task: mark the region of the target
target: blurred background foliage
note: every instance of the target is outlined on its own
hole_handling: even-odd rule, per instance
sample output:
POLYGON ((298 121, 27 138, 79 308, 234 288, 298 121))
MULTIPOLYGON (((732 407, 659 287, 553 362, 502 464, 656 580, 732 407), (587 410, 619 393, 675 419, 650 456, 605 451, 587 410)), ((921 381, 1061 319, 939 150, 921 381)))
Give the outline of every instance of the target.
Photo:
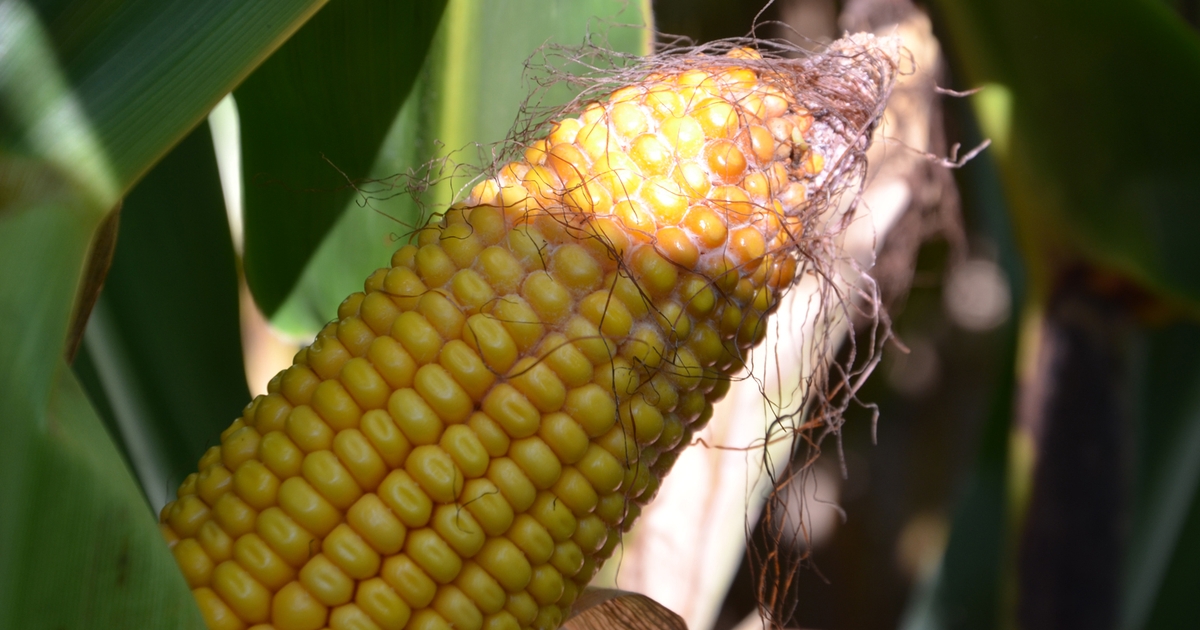
MULTIPOLYGON (((946 57, 938 83, 954 90, 984 89, 968 98, 946 98, 932 115, 945 139, 971 147, 990 137, 993 146, 955 173, 957 196, 913 205, 879 254, 911 278, 911 290, 886 294, 898 339, 860 397, 879 406, 878 440, 872 442, 869 410, 853 411, 842 437, 846 456, 818 462, 819 499, 840 505, 800 566, 788 626, 810 628, 1126 627, 1200 628, 1200 362, 1200 247, 1200 152, 1200 45, 1194 0, 1102 0, 1088 4, 1026 0, 780 0, 764 9, 762 0, 522 0, 488 1, 269 0, 257 3, 130 0, 0 0, 0 423, 0 603, 0 628, 201 627, 188 593, 158 535, 152 516, 276 364, 332 316, 338 302, 387 256, 421 211, 393 177, 446 154, 466 163, 507 134, 531 85, 521 79, 525 60, 545 41, 577 46, 586 38, 630 53, 649 50, 646 24, 699 41, 756 33, 806 44, 828 42, 844 29, 882 28, 915 11, 927 13, 946 57), (1046 533, 1057 495, 1075 490, 1063 509, 1098 518, 1046 533), (1101 378, 1074 384, 1069 368, 1090 357, 1101 378), (1031 557, 1038 540, 1060 540, 1062 553, 1031 557), (930 207, 961 206, 961 224, 930 207), (906 239, 924 245, 888 252, 906 239)), ((743 563, 715 624, 721 630, 741 624, 755 608, 755 568, 743 563)), ((750 543, 759 546, 773 534, 759 522, 750 543)))

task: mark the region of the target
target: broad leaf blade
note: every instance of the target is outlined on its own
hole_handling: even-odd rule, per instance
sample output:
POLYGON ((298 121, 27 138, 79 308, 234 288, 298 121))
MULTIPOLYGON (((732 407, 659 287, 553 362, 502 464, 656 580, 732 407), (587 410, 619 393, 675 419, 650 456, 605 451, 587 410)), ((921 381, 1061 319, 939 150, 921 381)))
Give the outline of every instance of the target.
POLYGON ((100 300, 89 323, 76 367, 93 400, 105 402, 98 406, 113 435, 117 436, 155 510, 174 496, 174 490, 224 428, 237 417, 249 398, 243 368, 239 331, 237 273, 209 126, 201 123, 141 181, 123 202, 116 253, 100 300))
POLYGON ((937 4, 966 87, 988 86, 975 98, 986 135, 992 136, 1023 243, 1045 285, 1053 264, 1079 257, 1125 274, 1157 292, 1200 307, 1200 249, 1194 246, 1194 235, 1200 232, 1200 178, 1200 156, 1187 141, 1200 135, 1200 39, 1161 2, 1105 0, 1084 6, 1064 0, 943 0, 937 4))
POLYGON ((648 7, 614 0, 557 0, 545 3, 482 3, 449 1, 443 14, 403 4, 361 11, 354 2, 329 7, 236 92, 242 120, 246 193, 246 270, 257 301, 276 326, 296 335, 312 334, 330 318, 343 297, 358 289, 369 272, 385 264, 396 245, 420 220, 421 210, 406 193, 403 179, 391 179, 451 151, 456 162, 473 163, 477 156, 472 143, 487 145, 505 138, 531 86, 521 80, 525 60, 546 42, 580 45, 589 29, 608 29, 610 46, 628 52, 647 52, 648 7), (361 193, 347 184, 352 181, 375 192, 361 193), (637 29, 609 26, 609 22, 638 25, 637 29))

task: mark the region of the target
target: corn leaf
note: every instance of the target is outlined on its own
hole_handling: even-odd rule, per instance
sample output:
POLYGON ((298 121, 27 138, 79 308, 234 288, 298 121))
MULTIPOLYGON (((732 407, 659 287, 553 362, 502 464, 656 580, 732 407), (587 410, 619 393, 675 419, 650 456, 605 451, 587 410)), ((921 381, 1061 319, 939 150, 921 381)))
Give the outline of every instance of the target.
POLYGON ((455 0, 445 3, 404 2, 387 4, 350 0, 328 7, 235 92, 242 123, 246 211, 246 274, 257 303, 277 327, 296 335, 310 335, 333 316, 338 302, 360 288, 367 274, 388 262, 391 253, 420 220, 421 210, 406 192, 405 173, 449 152, 456 163, 478 163, 474 142, 485 146, 505 138, 532 86, 522 80, 525 59, 546 42, 578 46, 590 30, 608 34, 608 45, 629 52, 647 52, 647 30, 616 25, 649 23, 649 5, 610 0, 481 3, 455 0))
POLYGON ((1013 209, 1018 235, 1030 258, 1034 281, 1047 285, 1054 264, 1081 259, 1120 272, 1151 290, 1194 308, 1200 306, 1200 248, 1195 247, 1194 235, 1200 232, 1200 178, 1200 156, 1186 139, 1200 137, 1200 38, 1162 2, 1105 0, 1084 6, 1065 0, 942 0, 936 3, 965 86, 985 88, 973 98, 986 136, 992 137, 1013 209))
POLYGON ((320 1, 273 0, 255 3, 142 0, 116 2, 0 0, 0 187, 0 397, 5 438, 0 445, 0 585, 0 627, 57 628, 200 627, 198 615, 153 525, 153 516, 111 441, 63 362, 71 319, 84 284, 84 271, 94 243, 108 243, 97 231, 126 190, 202 118, 214 104, 320 6, 320 1))
POLYGON ((237 273, 209 126, 205 123, 196 128, 133 189, 122 205, 117 247, 103 292, 91 316, 75 367, 111 432, 116 436, 155 511, 174 496, 174 488, 193 470, 198 459, 249 400, 239 335, 237 273))

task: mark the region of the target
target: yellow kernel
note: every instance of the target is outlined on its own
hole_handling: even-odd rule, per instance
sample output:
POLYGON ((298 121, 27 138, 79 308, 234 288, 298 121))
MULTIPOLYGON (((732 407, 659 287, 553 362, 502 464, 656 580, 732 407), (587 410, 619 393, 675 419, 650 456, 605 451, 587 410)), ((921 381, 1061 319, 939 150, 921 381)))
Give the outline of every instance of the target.
POLYGON ((728 137, 733 129, 737 126, 738 122, 736 111, 728 102, 717 98, 710 98, 700 103, 694 108, 693 113, 704 130, 706 137, 728 137))
POLYGON ((256 522, 256 532, 279 556, 292 567, 302 567, 319 549, 320 542, 291 518, 281 508, 273 507, 262 512, 256 522))
POLYGON ((577 515, 582 516, 594 509, 598 500, 597 494, 587 479, 577 469, 568 466, 564 468, 559 479, 552 488, 553 493, 569 508, 577 515))
POLYGON ((419 300, 417 309, 437 332, 442 339, 454 339, 460 337, 465 318, 457 306, 441 293, 435 292, 428 292, 419 300))
POLYGON ((207 628, 214 630, 243 630, 247 626, 231 608, 224 603, 213 590, 207 587, 202 587, 194 590, 193 595, 199 608, 207 628))
POLYGON ((658 225, 677 225, 684 215, 689 205, 690 199, 679 184, 670 178, 656 177, 647 180, 640 190, 641 197, 655 217, 658 225))
POLYGON ((506 611, 511 613, 523 627, 528 627, 536 617, 540 609, 536 602, 528 592, 522 590, 519 592, 510 594, 506 607, 506 611))
POLYGON ((294 579, 296 574, 295 570, 255 533, 249 533, 239 538, 234 545, 233 556, 237 563, 242 567, 256 580, 273 592, 281 588, 286 584, 294 579))
POLYGON ((679 158, 688 159, 696 157, 704 145, 705 139, 703 128, 695 119, 689 116, 668 118, 662 124, 660 131, 665 138, 667 144, 679 158))
POLYGON ((647 207, 637 201, 627 199, 619 202, 614 206, 613 213, 621 222, 625 229, 630 232, 632 236, 639 240, 644 241, 649 239, 656 229, 657 225, 655 217, 647 207))
POLYGON ((350 508, 346 516, 347 522, 375 551, 385 555, 395 554, 402 548, 407 530, 397 517, 392 513, 376 494, 366 494, 350 508))
POLYGON ((425 609, 416 611, 406 626, 406 630, 452 630, 452 626, 435 611, 431 609, 425 609))
POLYGON ((623 102, 612 106, 609 112, 609 117, 615 131, 626 139, 634 138, 648 130, 648 121, 640 106, 631 102, 623 102))
POLYGON ((624 478, 624 469, 619 460, 606 450, 597 444, 590 444, 584 456, 575 466, 598 493, 605 494, 613 492, 619 488, 624 478))
POLYGON ((666 352, 666 343, 657 327, 641 325, 634 331, 631 339, 622 347, 622 355, 627 357, 636 364, 641 364, 651 368, 656 368, 661 364, 666 352))
POLYGON ((400 313, 394 302, 383 293, 379 291, 374 291, 367 294, 360 308, 360 317, 376 335, 386 335, 390 331, 395 318, 400 313))
POLYGON ((176 533, 182 538, 192 537, 202 524, 210 518, 210 509, 201 499, 194 495, 186 495, 173 503, 167 513, 166 521, 176 533))
POLYGON ((284 512, 308 531, 320 537, 327 535, 342 519, 341 513, 302 477, 293 477, 283 482, 279 491, 279 503, 284 512))
MULTIPOLYGON (((643 293, 643 288, 624 270, 622 273, 611 274, 606 278, 605 285, 611 287, 611 293, 627 307, 634 318, 640 318, 650 312, 653 304, 649 297, 643 293)), ((612 360, 609 356, 605 361, 612 360)))
POLYGON ((587 156, 593 160, 600 158, 612 148, 616 146, 616 139, 611 137, 607 127, 603 121, 595 121, 584 126, 576 137, 576 144, 587 156))
POLYGON ((251 460, 244 463, 233 476, 233 486, 239 497, 256 510, 263 510, 276 504, 276 499, 280 481, 267 467, 257 460, 251 460))
POLYGON ((596 178, 611 194, 614 201, 634 195, 644 181, 638 166, 626 153, 613 151, 597 160, 593 167, 596 178))
POLYGON ((709 194, 710 203, 716 207, 719 213, 724 219, 727 225, 749 219, 756 213, 757 209, 743 189, 737 186, 719 186, 712 189, 709 194))
POLYGON ((448 503, 453 501, 461 491, 464 480, 462 474, 446 451, 435 445, 424 445, 415 447, 405 463, 405 469, 414 480, 418 482, 431 499, 440 503, 448 503))
POLYGON ((436 357, 444 342, 435 327, 421 314, 413 311, 409 311, 400 314, 395 321, 390 335, 400 341, 404 348, 417 363, 421 365, 432 362, 436 357))
POLYGON ((484 412, 503 427, 509 436, 516 438, 528 437, 536 432, 541 419, 541 415, 538 410, 520 391, 507 383, 501 383, 493 388, 485 398, 481 406, 484 412))
POLYGON ((220 438, 222 442, 229 440, 232 435, 239 430, 248 425, 240 418, 238 418, 228 427, 220 433, 220 438))
POLYGON ((508 381, 519 391, 540 411, 544 413, 552 412, 561 408, 565 400, 566 392, 564 385, 551 368, 544 363, 530 357, 519 361, 513 368, 508 381))
POLYGON ((222 460, 227 469, 234 470, 244 462, 256 457, 261 439, 261 435, 252 427, 242 427, 222 441, 222 460))
POLYGON ((474 560, 486 571, 506 590, 511 593, 519 591, 527 586, 531 577, 532 568, 522 552, 510 541, 506 538, 501 537, 489 539, 477 555, 474 560))
POLYGON ((432 579, 440 584, 447 584, 456 577, 462 566, 462 558, 432 529, 425 528, 410 532, 405 544, 405 554, 413 560, 432 579))
POLYGON ((390 336, 379 336, 373 342, 367 353, 367 357, 382 378, 393 388, 410 387, 417 367, 416 363, 400 343, 390 336))
POLYGON ((388 472, 387 465, 371 445, 367 437, 357 429, 347 429, 338 433, 333 442, 333 450, 342 464, 349 472, 359 487, 367 491, 373 491, 388 472))
MULTIPOLYGON (((594 375, 594 382, 604 391, 621 399, 631 395, 640 385, 640 378, 637 371, 633 369, 629 361, 621 357, 616 357, 611 363, 597 366, 594 375)), ((582 423, 582 419, 575 417, 582 423)))
POLYGON ((384 630, 402 630, 411 616, 411 609, 389 584, 381 578, 373 578, 362 582, 358 585, 355 597, 355 603, 364 611, 384 630))
POLYGON ((265 465, 277 476, 281 478, 287 478, 299 474, 300 468, 304 454, 282 431, 273 431, 263 436, 259 448, 259 455, 265 465))
POLYGON ((613 202, 611 193, 599 182, 593 181, 583 181, 567 191, 563 198, 563 203, 570 209, 576 212, 592 214, 608 214, 611 209, 613 202))
POLYGON ((485 365, 473 349, 462 340, 457 339, 447 343, 440 353, 439 362, 453 377, 454 381, 469 395, 472 401, 479 401, 495 381, 495 375, 485 365))
POLYGON ((333 610, 329 618, 329 630, 382 630, 380 626, 365 612, 354 603, 348 603, 333 610))
POLYGON ((440 246, 457 268, 469 267, 474 261, 480 251, 484 248, 484 244, 474 235, 472 227, 464 223, 451 225, 444 229, 440 237, 440 246))
POLYGON ((520 262, 506 249, 496 246, 492 246, 481 252, 476 268, 496 290, 498 294, 502 295, 515 291, 524 274, 524 270, 520 262))
POLYGON ((507 451, 511 440, 502 427, 487 415, 481 412, 475 412, 466 424, 471 427, 488 453, 492 458, 503 456, 507 451))
POLYGON ((550 565, 557 569, 566 577, 571 577, 576 575, 580 570, 584 562, 584 558, 582 552, 577 544, 570 540, 564 540, 557 543, 555 549, 550 561, 550 565))
POLYGON ((632 266, 637 275, 638 284, 652 295, 661 295, 670 292, 675 286, 678 275, 677 267, 672 263, 664 258, 652 247, 643 246, 635 250, 632 261, 632 266))
POLYGON ((530 583, 526 589, 541 606, 548 606, 557 602, 564 592, 564 581, 562 575, 554 568, 548 565, 541 565, 533 569, 530 583))
POLYGON ((396 424, 412 445, 424 445, 436 443, 442 432, 444 426, 440 417, 415 389, 406 388, 394 391, 388 401, 388 411, 396 424))
POLYGON ((547 531, 555 541, 561 541, 569 539, 574 532, 577 523, 574 515, 569 507, 551 492, 541 492, 530 509, 530 515, 545 527, 547 531))
POLYGON ((705 151, 705 159, 711 172, 726 184, 735 184, 740 181, 747 167, 745 156, 735 143, 728 140, 717 140, 709 145, 705 151))
POLYGON ((496 317, 484 314, 477 314, 468 318, 464 330, 463 340, 476 351, 487 366, 497 373, 506 373, 517 359, 518 351, 516 343, 504 326, 496 317))
POLYGON ((619 463, 625 466, 636 461, 640 451, 635 439, 623 426, 618 425, 603 436, 595 440, 595 444, 599 445, 616 458, 619 463))
POLYGON ((500 457, 492 460, 487 475, 487 479, 494 483, 510 503, 514 512, 523 512, 535 501, 537 490, 522 470, 512 459, 505 457, 500 457))
POLYGON ((229 559, 232 554, 233 540, 216 522, 209 520, 200 527, 196 535, 196 539, 204 549, 206 554, 215 562, 219 562, 229 559))
POLYGON ((303 365, 293 365, 283 372, 280 382, 280 391, 289 402, 293 405, 307 404, 320 380, 312 370, 303 365))
POLYGON ((541 337, 544 328, 533 308, 522 298, 514 295, 510 295, 495 302, 490 314, 496 319, 503 323, 504 328, 508 331, 518 350, 522 352, 526 351, 533 347, 541 337))
POLYGON ((611 390, 607 391, 597 384, 593 383, 572 390, 568 393, 564 409, 567 414, 577 422, 589 437, 594 437, 605 434, 615 424, 617 417, 617 409, 613 399, 611 390))
POLYGON ((435 532, 460 556, 464 558, 469 558, 479 551, 485 540, 485 534, 482 528, 469 511, 464 509, 461 505, 448 504, 440 506, 435 510, 431 524, 435 532))
POLYGON ((251 623, 265 622, 270 618, 271 593, 236 562, 230 560, 222 563, 213 570, 212 579, 212 588, 242 620, 251 623))
POLYGON ((340 321, 337 326, 336 336, 346 349, 353 356, 362 356, 376 335, 360 318, 355 315, 351 314, 340 321))
POLYGON ((660 175, 666 173, 670 166, 672 159, 672 152, 667 146, 663 144, 655 134, 643 134, 634 139, 629 151, 630 156, 638 167, 643 175, 660 175))
POLYGON ((593 553, 603 545, 608 535, 608 527, 596 514, 587 514, 579 518, 576 531, 571 538, 587 555, 593 553))
POLYGON ((565 287, 557 282, 547 272, 538 270, 528 276, 522 288, 522 294, 542 321, 556 322, 562 319, 569 311, 572 305, 570 295, 565 287))
POLYGON ((759 259, 765 254, 765 242, 761 232, 757 227, 750 226, 734 230, 730 236, 729 250, 738 262, 745 263, 759 259))
POLYGON ((340 510, 344 510, 354 503, 362 494, 362 489, 332 451, 317 451, 307 455, 302 466, 302 476, 332 505, 340 510))
POLYGON ((282 395, 274 393, 264 396, 260 396, 255 399, 257 402, 253 426, 261 434, 281 429, 292 407, 282 395))
POLYGON ((545 442, 535 436, 513 441, 508 455, 523 471, 537 489, 546 489, 553 485, 557 480, 561 472, 561 464, 557 457, 545 442))
POLYGON ((193 589, 208 585, 212 575, 214 563, 197 540, 192 538, 187 538, 180 541, 172 550, 175 559, 189 585, 193 589))
POLYGON ((760 164, 766 164, 772 161, 775 151, 775 143, 771 133, 767 128, 760 125, 750 125, 744 133, 748 136, 749 144, 751 151, 760 164))
POLYGON ((465 421, 474 409, 474 401, 445 368, 438 364, 428 364, 419 369, 414 378, 414 388, 438 416, 447 423, 460 423, 465 421))
POLYGON ((563 617, 562 611, 557 606, 548 606, 540 609, 531 625, 532 630, 555 630, 561 625, 563 617))
MULTIPOLYGON (((629 500, 624 493, 613 493, 602 496, 594 513, 605 522, 615 528, 621 525, 626 516, 629 500)), ((620 536, 610 536, 597 556, 606 559, 605 551, 610 544, 615 546, 620 536)))
POLYGON ((493 289, 480 274, 472 269, 462 269, 451 279, 451 291, 458 302, 466 306, 471 313, 476 312, 496 297, 493 289))
POLYGON ((563 143, 569 143, 574 142, 577 135, 583 124, 578 118, 567 118, 556 123, 547 137, 549 146, 554 146, 563 143))
POLYGON ((455 630, 481 630, 483 619, 482 614, 473 601, 459 589, 451 584, 440 588, 432 604, 432 608, 438 612, 455 630))
POLYGON ((682 267, 689 269, 693 268, 698 261, 700 252, 690 236, 686 231, 678 227, 669 226, 659 230, 656 236, 655 243, 658 250, 666 259, 682 267))
POLYGON ((438 444, 449 454, 466 478, 476 478, 481 476, 485 473, 490 462, 490 456, 472 429, 466 425, 460 424, 447 427, 438 444))
POLYGON ((428 606, 436 593, 437 585, 408 555, 400 554, 389 558, 384 562, 381 572, 381 576, 409 606, 416 610, 428 606))
POLYGON ((463 506, 473 515, 485 533, 490 536, 502 535, 512 523, 514 516, 512 507, 495 484, 487 479, 473 479, 465 484, 462 499, 463 506))
POLYGON ((364 436, 369 440, 376 451, 391 470, 401 466, 412 448, 411 443, 395 423, 388 412, 381 410, 372 410, 363 415, 360 421, 360 429, 364 436))
POLYGON ((419 299, 428 289, 425 284, 415 272, 405 267, 394 267, 388 272, 383 285, 383 292, 390 297, 394 304, 401 310, 407 311, 413 309, 419 299))
POLYGON ((381 559, 378 553, 369 545, 348 525, 344 523, 335 528, 325 539, 322 544, 322 553, 350 577, 358 580, 362 580, 375 576, 379 571, 381 559))
POLYGON ((542 361, 551 368, 567 387, 577 387, 590 382, 593 372, 593 367, 590 361, 560 333, 552 333, 545 338, 539 349, 539 355, 543 356, 542 361))
POLYGON ((313 343, 307 350, 306 357, 308 365, 323 379, 335 378, 340 371, 343 364, 351 358, 350 354, 342 344, 335 338, 318 335, 317 339, 313 343))
POLYGON ((579 460, 586 451, 588 443, 588 435, 578 423, 565 413, 550 413, 543 418, 538 435, 555 453, 562 462, 570 464, 579 460))
POLYGON ((711 184, 708 173, 705 168, 695 161, 688 161, 678 164, 675 170, 672 174, 672 178, 679 184, 689 202, 693 203, 697 200, 705 198, 711 188, 711 184))
POLYGON ((326 606, 336 606, 349 602, 353 595, 354 581, 327 557, 323 554, 317 554, 300 570, 298 580, 312 596, 326 606))
MULTIPOLYGON (((334 431, 357 426, 362 411, 339 381, 333 380, 327 380, 319 385, 313 395, 311 402, 311 407, 334 431)), ((381 381, 378 386, 384 387, 381 381)))
POLYGON ((291 582, 285 586, 274 596, 271 607, 271 621, 276 630, 317 630, 324 627, 328 612, 327 608, 313 597, 299 582, 291 582))
MULTIPOLYGON (((556 604, 565 611, 570 610, 572 606, 579 594, 579 588, 574 580, 580 580, 579 574, 571 580, 565 580, 564 583, 563 593, 556 604)), ((589 574, 588 581, 592 577, 589 574)))
POLYGON ((551 147, 547 159, 547 164, 558 176, 564 183, 581 180, 588 169, 588 160, 581 151, 572 144, 562 142, 551 147))
POLYGON ((503 213, 495 207, 481 206, 473 209, 469 212, 468 222, 474 229, 475 235, 485 243, 489 245, 498 241, 506 232, 503 213))
POLYGON ((625 426, 625 430, 634 434, 636 440, 641 444, 648 444, 654 441, 661 433, 663 429, 663 417, 657 408, 646 401, 643 395, 635 395, 631 400, 623 405, 621 409, 622 422, 625 426))
POLYGON ((411 268, 415 263, 415 257, 418 247, 412 244, 406 244, 394 252, 390 260, 391 267, 406 267, 411 268))
POLYGON ((381 484, 377 492, 379 497, 409 529, 424 526, 428 521, 432 512, 432 500, 415 480, 405 470, 393 470, 381 484))
POLYGON ((425 284, 431 287, 439 287, 447 282, 457 269, 453 261, 440 245, 431 243, 424 245, 418 250, 415 260, 416 270, 425 284))
POLYGON ((199 475, 199 473, 191 473, 184 479, 176 493, 176 497, 179 498, 186 495, 196 494, 196 486, 199 475))
POLYGON ((484 614, 493 614, 502 610, 507 601, 507 595, 499 583, 474 561, 469 561, 464 564, 463 568, 454 584, 475 603, 484 614))
MULTIPOLYGON (((358 357, 350 360, 344 365, 339 377, 341 384, 361 409, 379 409, 385 405, 391 389, 388 384, 367 359, 358 357)), ((322 397, 322 390, 319 386, 314 394, 313 406, 321 413, 322 397)), ((352 408, 341 401, 347 411, 352 408)))
MULTIPOLYGON (((598 290, 585 297, 580 303, 579 308, 580 313, 599 328, 602 333, 612 338, 621 338, 628 334, 632 325, 633 317, 628 308, 621 300, 615 298, 609 290, 598 290)), ((591 370, 589 365, 589 378, 591 370)))
POLYGON ((512 526, 506 535, 526 556, 533 565, 541 565, 548 561, 553 552, 555 543, 547 530, 532 516, 528 514, 521 514, 514 519, 512 526))
POLYGON ((207 505, 214 505, 221 495, 228 491, 232 484, 232 475, 226 467, 218 464, 202 470, 194 479, 194 494, 202 499, 207 505))

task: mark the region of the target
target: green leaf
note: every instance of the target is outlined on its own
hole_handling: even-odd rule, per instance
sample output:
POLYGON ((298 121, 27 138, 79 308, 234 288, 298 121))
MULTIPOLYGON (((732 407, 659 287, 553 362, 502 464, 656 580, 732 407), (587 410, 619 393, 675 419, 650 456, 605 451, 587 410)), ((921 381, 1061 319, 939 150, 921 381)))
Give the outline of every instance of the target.
MULTIPOLYGON (((608 30, 610 46, 629 52, 648 51, 647 30, 612 26, 608 23, 648 24, 649 5, 612 0, 483 3, 454 0, 443 6, 409 2, 384 5, 357 0, 336 4, 317 17, 236 92, 242 122, 246 204, 246 273, 257 302, 277 326, 296 335, 311 335, 334 314, 338 302, 361 286, 368 273, 387 263, 397 243, 418 224, 421 212, 399 182, 395 188, 363 180, 384 180, 420 167, 437 155, 478 143, 485 145, 505 138, 531 86, 521 80, 525 60, 544 42, 580 45, 589 29, 608 30), (350 187, 351 180, 377 191, 364 195, 350 187)), ((453 155, 456 162, 475 163, 477 152, 470 148, 453 155)))
POLYGON ((86 628, 174 628, 202 630, 204 626, 185 583, 166 547, 136 484, 65 362, 57 361, 56 380, 39 423, 41 430, 28 440, 20 457, 22 476, 31 481, 18 504, 5 502, 6 544, 3 571, 0 577, 0 627, 33 629, 86 628))
POLYGON ((237 273, 209 126, 201 123, 136 186, 122 205, 117 249, 100 299, 92 314, 75 367, 113 435, 117 436, 155 510, 165 504, 208 446, 215 444, 219 433, 237 416, 250 397, 244 375, 239 328, 237 273))
POLYGON ((1052 282, 1052 266, 1081 258, 1125 274, 1152 290, 1200 307, 1200 248, 1195 247, 1194 235, 1200 232, 1200 178, 1200 157, 1189 140, 1200 135, 1200 39, 1160 1, 1101 0, 1084 6, 1067 0, 940 0, 936 4, 964 87, 985 87, 973 100, 1001 164, 1021 239, 1031 261, 1036 281, 1045 286, 1052 282))

